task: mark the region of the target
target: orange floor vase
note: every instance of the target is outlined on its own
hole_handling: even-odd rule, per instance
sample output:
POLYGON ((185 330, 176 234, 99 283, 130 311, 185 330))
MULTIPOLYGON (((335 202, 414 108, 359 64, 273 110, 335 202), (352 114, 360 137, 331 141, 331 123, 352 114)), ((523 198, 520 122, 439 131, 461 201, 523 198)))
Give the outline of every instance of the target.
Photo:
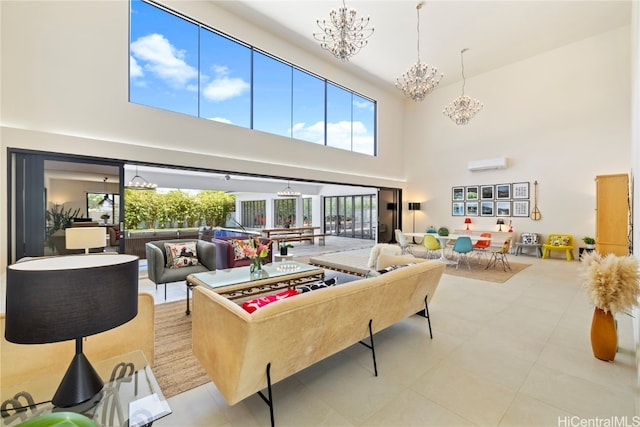
POLYGON ((609 361, 613 361, 617 351, 617 334, 615 322, 613 314, 605 311, 596 307, 594 313, 591 328, 591 343, 594 356, 600 360, 609 361))

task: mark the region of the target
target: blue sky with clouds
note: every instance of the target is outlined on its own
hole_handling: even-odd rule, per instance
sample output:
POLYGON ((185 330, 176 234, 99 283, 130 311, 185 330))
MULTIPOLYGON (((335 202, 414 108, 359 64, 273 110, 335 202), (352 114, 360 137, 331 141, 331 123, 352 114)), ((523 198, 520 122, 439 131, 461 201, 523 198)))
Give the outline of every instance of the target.
MULTIPOLYGON (((137 103, 249 128, 251 124, 251 49, 170 13, 138 0, 131 1, 130 79, 130 101, 137 103)), ((255 51, 253 59, 254 65, 253 89, 254 103, 254 129, 322 144, 325 138, 324 109, 325 84, 323 80, 255 51)), ((374 150, 375 103, 329 83, 327 87, 327 145, 372 155, 374 150)))

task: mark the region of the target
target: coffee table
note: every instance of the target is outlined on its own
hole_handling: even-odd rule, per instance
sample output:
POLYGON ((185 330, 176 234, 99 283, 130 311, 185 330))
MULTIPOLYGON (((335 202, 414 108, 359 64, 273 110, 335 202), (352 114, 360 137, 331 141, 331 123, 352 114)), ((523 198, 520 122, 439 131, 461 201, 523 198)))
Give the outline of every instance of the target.
POLYGON ((230 299, 241 298, 285 288, 289 288, 324 279, 324 270, 319 267, 293 261, 276 262, 264 265, 261 274, 250 273, 250 266, 232 268, 192 274, 186 278, 186 315, 190 314, 189 292, 196 286, 205 286, 230 299))

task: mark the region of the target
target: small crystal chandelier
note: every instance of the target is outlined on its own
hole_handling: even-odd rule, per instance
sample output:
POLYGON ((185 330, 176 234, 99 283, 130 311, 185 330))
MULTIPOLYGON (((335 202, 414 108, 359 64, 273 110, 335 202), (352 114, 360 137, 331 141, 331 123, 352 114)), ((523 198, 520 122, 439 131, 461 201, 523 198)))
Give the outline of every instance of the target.
POLYGON ((289 182, 287 182, 287 187, 277 193, 278 197, 300 197, 301 193, 298 191, 293 190, 289 185, 289 182))
POLYGON ((425 2, 421 2, 416 6, 418 19, 417 24, 417 34, 418 32, 417 45, 418 59, 416 63, 399 78, 397 79, 396 86, 399 89, 407 96, 416 101, 422 101, 427 95, 433 91, 443 77, 442 73, 437 77, 438 71, 436 67, 429 67, 429 65, 420 61, 420 10, 425 2))
POLYGON ((323 20, 317 20, 317 24, 321 31, 320 33, 313 33, 314 38, 319 41, 322 48, 328 50, 337 58, 343 61, 348 61, 350 57, 358 53, 360 49, 367 45, 367 39, 374 33, 374 28, 366 28, 370 21, 369 17, 356 19, 356 10, 347 8, 344 0, 343 5, 337 12, 334 8, 330 13, 330 22, 323 20))
POLYGON ((134 177, 125 185, 125 188, 133 190, 154 190, 157 188, 157 184, 149 182, 138 174, 138 168, 136 165, 136 173, 134 177))
POLYGON ((477 100, 465 95, 464 90, 466 81, 464 73, 463 53, 469 49, 465 48, 461 52, 462 77, 463 79, 462 92, 461 96, 457 98, 450 104, 445 107, 443 113, 458 125, 465 125, 483 108, 483 104, 477 100))

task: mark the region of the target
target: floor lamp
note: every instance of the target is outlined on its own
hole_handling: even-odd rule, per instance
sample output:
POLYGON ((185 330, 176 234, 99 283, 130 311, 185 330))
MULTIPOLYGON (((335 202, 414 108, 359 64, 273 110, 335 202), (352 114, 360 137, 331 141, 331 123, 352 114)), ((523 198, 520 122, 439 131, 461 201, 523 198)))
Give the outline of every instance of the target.
POLYGON ((397 243, 395 239, 395 230, 397 226, 396 223, 396 214, 397 204, 395 203, 391 202, 387 203, 387 210, 393 211, 392 212, 392 224, 391 239, 388 244, 393 244, 397 243))
MULTIPOLYGON (((421 204, 418 202, 409 202, 408 205, 408 209, 413 212, 413 227, 412 232, 415 233, 415 212, 421 209, 421 204)), ((413 236, 412 239, 413 243, 416 244, 415 236, 413 236)))

